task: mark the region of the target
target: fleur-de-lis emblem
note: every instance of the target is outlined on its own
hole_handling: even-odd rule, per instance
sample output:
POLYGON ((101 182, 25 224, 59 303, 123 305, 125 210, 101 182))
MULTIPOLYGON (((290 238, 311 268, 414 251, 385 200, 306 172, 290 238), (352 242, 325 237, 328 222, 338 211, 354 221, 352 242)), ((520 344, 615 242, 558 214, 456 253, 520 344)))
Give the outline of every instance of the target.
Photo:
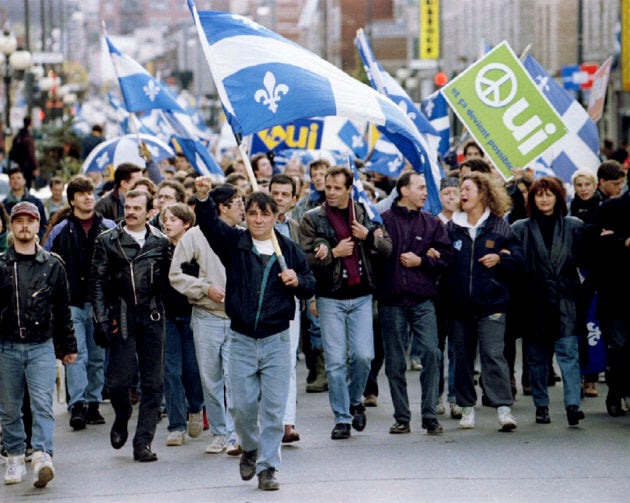
POLYGON ((537 86, 543 93, 550 90, 548 83, 549 78, 550 77, 546 76, 539 75, 535 77, 535 81, 537 82, 537 86))
POLYGON ((401 159, 397 158, 387 163, 388 169, 390 173, 394 173, 398 171, 398 170, 401 165, 401 159))
POLYGON ((364 145, 363 137, 360 135, 356 135, 352 136, 352 147, 355 148, 363 147, 364 145))
POLYGON ((270 111, 274 113, 277 111, 278 106, 277 102, 280 101, 282 95, 286 95, 290 88, 285 84, 280 84, 276 85, 276 76, 271 72, 267 71, 263 79, 264 89, 258 89, 254 96, 255 101, 260 103, 262 100, 262 104, 269 107, 270 111))
POLYGON ((402 100, 401 100, 398 105, 405 114, 413 121, 416 117, 416 113, 412 111, 408 111, 408 106, 406 101, 402 100))
POLYGON ((425 107, 426 116, 429 118, 433 115, 432 114, 435 104, 433 99, 432 99, 428 101, 425 107))
POLYGON ((95 161, 100 170, 102 171, 105 166, 109 163, 109 156, 107 152, 103 152, 99 157, 97 157, 95 161))
POLYGON ((144 87, 143 85, 143 90, 145 94, 149 98, 151 102, 153 102, 155 98, 159 93, 160 91, 160 87, 156 83, 154 80, 150 80, 144 87))

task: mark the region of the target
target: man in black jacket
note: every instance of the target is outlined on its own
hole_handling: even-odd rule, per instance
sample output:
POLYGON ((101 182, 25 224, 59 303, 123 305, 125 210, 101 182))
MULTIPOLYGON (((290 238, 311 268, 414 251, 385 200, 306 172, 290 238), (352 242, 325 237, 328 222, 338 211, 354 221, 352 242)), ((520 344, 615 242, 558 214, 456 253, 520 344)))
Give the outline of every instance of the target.
MULTIPOLYGON (((619 197, 614 197, 604 202, 599 208, 592 224, 585 230, 585 243, 589 248, 589 256, 592 261, 589 278, 597 292, 597 315, 603 337, 607 347, 607 362, 606 379, 608 386, 606 404, 608 415, 615 417, 625 414, 621 401, 630 395, 630 316, 627 306, 627 290, 630 279, 630 270, 628 266, 630 258, 630 192, 627 191, 619 197)), ((627 176, 630 183, 630 170, 627 176)))
POLYGON ((259 490, 277 490, 280 486, 274 474, 280 463, 280 447, 284 432, 283 419, 287 400, 291 363, 289 325, 295 314, 295 297, 306 300, 314 293, 315 280, 298 245, 281 234, 275 233, 287 267, 282 270, 274 250, 272 235, 278 212, 278 205, 268 193, 254 192, 245 203, 246 230, 229 226, 218 217, 214 201, 208 195, 211 184, 209 177, 198 177, 195 181, 198 199, 195 210, 199 227, 226 269, 225 310, 231 321, 229 380, 232 392, 232 413, 243 452, 240 462, 240 472, 242 480, 250 480, 257 472, 259 490))
POLYGON ((34 451, 32 460, 35 487, 44 488, 54 477, 54 468, 52 463, 54 420, 52 403, 56 376, 56 355, 66 364, 75 362, 77 349, 70 309, 67 278, 61 260, 37 246, 37 234, 41 217, 36 206, 28 202, 21 202, 14 205, 10 214, 15 241, 0 258, 0 378, 0 416, 3 432, 3 443, 8 455, 4 484, 21 483, 25 474, 25 442, 26 436, 22 419, 22 403, 26 385, 29 389, 33 423, 33 433, 31 441, 34 451))
POLYGON ((55 252, 63 259, 70 286, 70 301, 78 348, 78 357, 76 362, 66 367, 67 388, 70 398, 68 404, 71 411, 70 426, 75 430, 83 430, 87 424, 104 424, 105 420, 100 414, 99 409, 104 381, 105 350, 94 343, 92 307, 88 297, 90 273, 95 240, 100 233, 114 227, 115 223, 96 214, 93 183, 88 177, 78 175, 69 182, 67 189, 67 199, 71 209, 69 215, 54 226, 43 245, 46 250, 55 252))
POLYGON ((146 192, 133 190, 127 193, 125 200, 125 211, 124 222, 98 236, 95 243, 90 283, 90 288, 94 314, 96 343, 104 347, 111 346, 107 374, 111 402, 116 414, 115 421, 110 432, 110 441, 113 448, 121 449, 128 438, 127 423, 133 411, 128 392, 132 385, 136 367, 136 354, 139 369, 142 393, 134 442, 134 460, 142 462, 157 461, 157 455, 150 449, 155 432, 163 388, 164 310, 162 300, 163 279, 168 276, 169 260, 169 240, 155 228, 147 224, 147 213, 151 205, 150 197, 146 192))
POLYGON ((351 198, 353 175, 348 167, 335 166, 329 169, 325 178, 325 190, 326 202, 320 207, 307 212, 300 225, 300 244, 305 251, 309 265, 313 268, 317 281, 317 312, 319 316, 328 378, 330 403, 334 415, 335 425, 331 433, 331 439, 347 439, 351 436, 350 425, 358 431, 363 431, 366 425, 366 417, 362 397, 370 370, 370 365, 374 355, 372 305, 372 294, 374 283, 371 260, 371 254, 386 256, 391 254, 392 246, 391 239, 384 229, 371 222, 362 206, 354 203, 351 198))

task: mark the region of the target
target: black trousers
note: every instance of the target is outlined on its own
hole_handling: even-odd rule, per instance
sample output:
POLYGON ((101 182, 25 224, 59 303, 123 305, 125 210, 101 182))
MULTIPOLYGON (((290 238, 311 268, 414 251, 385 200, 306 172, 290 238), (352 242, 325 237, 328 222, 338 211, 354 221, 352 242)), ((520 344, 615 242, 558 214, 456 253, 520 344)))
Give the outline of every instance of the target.
POLYGON ((607 362, 606 379, 609 389, 607 401, 614 404, 626 396, 630 396, 630 320, 620 319, 601 319, 600 324, 602 334, 607 345, 607 362))
POLYGON ((131 308, 127 313, 128 336, 124 340, 121 333, 113 340, 110 350, 107 374, 110 391, 110 400, 116 414, 117 425, 126 424, 132 412, 132 405, 129 398, 129 388, 133 386, 137 366, 139 370, 141 395, 136 432, 133 441, 134 448, 140 448, 151 443, 154 437, 158 418, 158 411, 162 400, 164 375, 164 350, 165 330, 163 313, 158 320, 152 320, 148 308, 135 309, 131 308))

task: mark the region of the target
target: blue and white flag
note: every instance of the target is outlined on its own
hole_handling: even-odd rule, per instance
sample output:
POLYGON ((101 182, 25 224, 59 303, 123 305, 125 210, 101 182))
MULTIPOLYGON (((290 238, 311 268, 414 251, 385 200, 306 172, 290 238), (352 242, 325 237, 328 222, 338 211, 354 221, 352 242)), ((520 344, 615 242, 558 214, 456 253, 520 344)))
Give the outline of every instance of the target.
POLYGON ((191 164, 195 171, 203 175, 224 178, 224 172, 218 164, 210 154, 206 146, 195 136, 190 133, 192 126, 191 124, 185 124, 186 119, 191 120, 189 116, 184 114, 177 114, 170 112, 163 112, 169 124, 173 129, 173 133, 170 142, 174 147, 176 151, 181 151, 191 164))
POLYGON ((440 91, 436 91, 421 102, 421 111, 427 118, 432 126, 440 137, 440 141, 438 147, 438 152, 443 158, 450 146, 450 134, 451 128, 449 116, 449 108, 445 98, 440 91))
POLYGON ((348 148, 348 149, 352 151, 357 158, 363 159, 367 156, 368 150, 366 141, 364 136, 350 120, 347 120, 343 126, 339 129, 338 136, 348 148))
POLYGON ((541 91, 560 115, 569 132, 541 156, 544 160, 540 164, 550 166, 554 173, 566 183, 571 183, 571 176, 578 169, 589 169, 596 172, 600 163, 599 154, 599 135, 596 125, 589 117, 587 111, 558 84, 530 54, 523 61, 524 66, 541 91))
POLYGON ((381 216, 376 207, 365 190, 361 181, 359 173, 353 161, 349 155, 347 158, 347 165, 352 170, 354 178, 353 182, 352 199, 363 206, 367 213, 367 214, 371 221, 378 223, 382 225, 383 221, 381 216))
POLYGON ((392 178, 398 178, 403 170, 405 164, 403 156, 393 143, 388 140, 384 135, 381 135, 376 142, 369 158, 366 164, 366 169, 377 172, 392 178))
POLYGON ((443 175, 443 171, 438 160, 438 148, 440 137, 436 130, 422 113, 400 85, 376 60, 362 29, 358 29, 355 41, 364 65, 368 78, 375 89, 380 93, 390 98, 409 118, 413 122, 419 134, 422 151, 425 153, 427 162, 422 165, 416 164, 407 154, 404 145, 400 144, 398 135, 394 135, 386 128, 379 127, 379 131, 389 138, 412 164, 416 171, 425 175, 428 190, 427 211, 436 214, 441 210, 441 204, 439 198, 439 182, 443 175))
MULTIPOLYGON (((187 0, 189 5, 202 46, 227 118, 236 136, 241 137, 280 124, 287 124, 301 118, 335 115, 355 120, 369 121, 386 129, 390 138, 395 137, 397 146, 417 169, 430 171, 431 167, 423 139, 407 115, 390 100, 309 51, 246 18, 226 12, 207 11, 197 12, 193 0, 187 0)), ((438 192, 434 191, 435 200, 439 206, 438 192)))
POLYGON ((621 12, 619 12, 617 20, 615 24, 615 38, 613 56, 613 60, 611 70, 617 69, 621 56, 621 12))
POLYGON ((155 109, 184 112, 182 108, 164 86, 152 76, 138 63, 117 49, 110 39, 106 36, 106 41, 119 82, 125 103, 125 108, 130 112, 140 112, 155 109))

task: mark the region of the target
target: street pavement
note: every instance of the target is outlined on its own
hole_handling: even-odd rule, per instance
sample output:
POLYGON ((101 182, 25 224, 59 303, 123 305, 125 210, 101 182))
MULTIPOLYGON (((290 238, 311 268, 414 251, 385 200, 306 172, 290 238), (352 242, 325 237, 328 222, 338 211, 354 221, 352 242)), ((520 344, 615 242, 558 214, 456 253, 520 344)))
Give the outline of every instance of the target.
POLYGON ((160 459, 155 463, 133 462, 131 440, 137 416, 137 405, 130 423, 130 440, 122 450, 113 450, 109 444, 109 431, 113 418, 112 406, 103 403, 101 410, 108 423, 74 433, 68 424, 69 416, 62 405, 56 404, 55 456, 56 477, 46 489, 34 489, 30 463, 27 478, 22 484, 0 487, 0 502, 38 501, 85 502, 289 502, 293 503, 328 502, 630 502, 630 417, 611 418, 606 415, 604 400, 607 386, 598 383, 600 398, 585 398, 582 406, 587 418, 576 428, 568 428, 563 404, 561 383, 551 389, 551 425, 535 425, 532 399, 519 394, 512 410, 519 427, 512 433, 499 433, 495 409, 478 406, 475 430, 459 430, 457 421, 446 415, 439 417, 445 431, 441 436, 427 436, 420 427, 420 388, 417 371, 407 373, 413 414, 411 434, 390 436, 388 429, 393 422, 391 401, 384 371, 379 378, 380 392, 378 408, 367 408, 367 428, 362 432, 353 431, 350 440, 334 441, 329 438, 333 423, 327 393, 305 394, 305 369, 303 358, 298 364, 298 425, 302 441, 282 447, 283 463, 277 475, 282 487, 274 493, 257 490, 257 478, 247 482, 240 481, 237 457, 204 453, 208 432, 180 447, 166 447, 167 419, 159 423, 153 447, 160 459))

